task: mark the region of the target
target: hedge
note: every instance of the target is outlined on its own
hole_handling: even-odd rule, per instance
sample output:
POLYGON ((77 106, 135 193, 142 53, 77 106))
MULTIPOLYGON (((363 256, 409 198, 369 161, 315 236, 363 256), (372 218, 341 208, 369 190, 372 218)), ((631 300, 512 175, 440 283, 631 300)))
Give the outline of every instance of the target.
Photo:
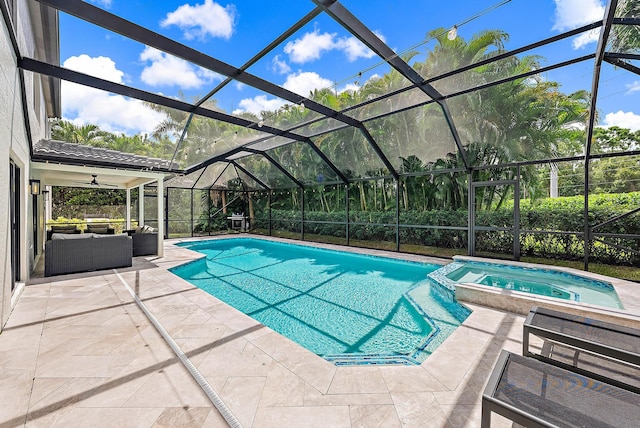
MULTIPOLYGON (((583 226, 584 208, 582 196, 539 200, 533 203, 528 200, 522 200, 520 208, 520 228, 529 232, 521 232, 520 239, 522 255, 579 260, 584 256, 583 226)), ((437 210, 432 211, 405 211, 400 213, 400 243, 405 244, 424 245, 443 248, 461 248, 467 245, 467 230, 420 228, 411 226, 424 226, 467 227, 467 210, 437 210)), ((396 242, 395 212, 353 211, 349 212, 349 236, 354 239, 396 242)), ((640 207, 640 192, 633 193, 591 196, 589 200, 589 223, 592 227, 640 207)), ((326 212, 305 212, 305 232, 328 236, 345 237, 345 211, 327 213, 326 212)), ((512 254, 514 234, 510 231, 476 231, 476 251, 502 254, 512 254)), ((593 240, 590 251, 592 261, 610 264, 640 265, 640 256, 593 240)), ((513 227, 513 204, 508 204, 504 209, 476 212, 476 225, 498 227, 509 229, 513 227)), ((301 211, 272 210, 272 230, 300 233, 301 211)), ((592 232, 617 234, 640 235, 640 213, 627 217, 598 228, 592 232)), ((640 239, 627 239, 607 237, 600 239, 640 252, 640 239)), ((268 217, 254 218, 254 227, 268 229, 268 217)))

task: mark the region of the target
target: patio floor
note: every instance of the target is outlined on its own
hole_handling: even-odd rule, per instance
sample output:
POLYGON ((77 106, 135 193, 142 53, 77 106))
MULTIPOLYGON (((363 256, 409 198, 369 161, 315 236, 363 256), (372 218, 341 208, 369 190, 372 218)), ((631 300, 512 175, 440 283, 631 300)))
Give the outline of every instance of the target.
MULTIPOLYGON (((521 353, 522 316, 468 304, 474 313, 419 367, 336 367, 165 270, 196 257, 194 253, 165 242, 164 258, 136 258, 133 268, 45 278, 34 278, 25 288, 0 338, 0 427, 26 426, 225 427, 226 421, 137 304, 127 288, 132 289, 244 427, 479 427, 481 394, 501 348, 521 353)), ((494 427, 512 426, 510 422, 494 415, 494 427)), ((423 257, 410 256, 417 260, 433 261, 423 257)))

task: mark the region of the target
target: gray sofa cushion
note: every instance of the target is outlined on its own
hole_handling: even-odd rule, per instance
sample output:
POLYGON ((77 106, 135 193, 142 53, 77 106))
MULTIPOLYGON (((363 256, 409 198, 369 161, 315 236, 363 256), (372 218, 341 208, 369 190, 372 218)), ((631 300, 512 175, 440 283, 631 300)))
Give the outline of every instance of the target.
POLYGON ((94 236, 90 233, 82 234, 75 234, 57 233, 53 233, 51 239, 54 240, 73 240, 86 239, 90 239, 94 236))

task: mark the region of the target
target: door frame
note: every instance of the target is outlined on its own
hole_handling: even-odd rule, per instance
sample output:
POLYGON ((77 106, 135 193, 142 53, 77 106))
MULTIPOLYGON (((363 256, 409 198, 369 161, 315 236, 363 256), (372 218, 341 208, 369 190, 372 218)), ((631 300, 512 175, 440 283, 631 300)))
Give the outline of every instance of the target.
POLYGON ((16 289, 16 284, 21 278, 21 264, 22 260, 21 249, 21 223, 21 167, 10 158, 9 175, 9 211, 10 233, 9 233, 11 257, 11 293, 16 289))

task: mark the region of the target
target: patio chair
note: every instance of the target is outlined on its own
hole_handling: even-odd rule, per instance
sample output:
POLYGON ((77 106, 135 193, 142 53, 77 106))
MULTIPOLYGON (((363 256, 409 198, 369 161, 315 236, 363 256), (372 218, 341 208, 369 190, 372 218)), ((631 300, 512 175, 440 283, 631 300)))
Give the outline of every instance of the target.
POLYGON ((133 255, 134 257, 138 256, 153 255, 157 254, 158 236, 157 230, 149 226, 143 226, 135 229, 124 231, 133 239, 133 255))

